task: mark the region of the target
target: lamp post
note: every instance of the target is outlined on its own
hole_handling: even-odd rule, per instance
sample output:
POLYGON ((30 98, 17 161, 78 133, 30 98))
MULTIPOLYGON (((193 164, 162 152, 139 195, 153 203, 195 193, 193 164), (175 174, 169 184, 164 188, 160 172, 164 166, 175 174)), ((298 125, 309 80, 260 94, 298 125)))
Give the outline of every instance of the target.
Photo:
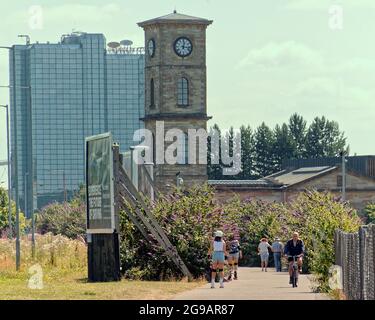
MULTIPOLYGON (((13 236, 12 220, 11 213, 11 198, 12 200, 11 191, 11 185, 12 187, 11 180, 11 169, 10 148, 10 143, 9 122, 9 106, 7 105, 1 105, 1 107, 6 108, 6 118, 7 142, 7 151, 8 171, 8 214, 9 234, 9 238, 12 238, 13 236)), ((11 47, 4 46, 0 46, 1 49, 6 49, 10 51, 11 47)))
POLYGON ((345 151, 343 151, 341 152, 342 162, 342 200, 345 201, 346 201, 346 164, 345 151))
MULTIPOLYGON (((37 210, 38 194, 38 186, 44 186, 43 184, 39 184, 35 183, 35 190, 33 198, 33 205, 31 218, 32 218, 32 258, 35 258, 35 211, 37 210)), ((34 188, 33 189, 34 191, 34 188)))
POLYGON ((11 239, 13 236, 12 222, 11 205, 11 172, 10 167, 11 169, 10 152, 10 145, 9 124, 9 106, 7 105, 0 105, 0 107, 6 108, 6 121, 7 141, 7 151, 8 171, 8 216, 9 232, 8 237, 11 239))

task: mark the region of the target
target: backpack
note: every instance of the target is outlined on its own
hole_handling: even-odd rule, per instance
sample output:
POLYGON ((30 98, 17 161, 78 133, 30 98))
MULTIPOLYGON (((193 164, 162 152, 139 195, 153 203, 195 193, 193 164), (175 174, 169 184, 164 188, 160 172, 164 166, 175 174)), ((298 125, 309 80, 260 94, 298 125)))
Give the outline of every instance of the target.
POLYGON ((232 242, 230 246, 230 253, 238 253, 240 249, 239 244, 238 242, 232 242))

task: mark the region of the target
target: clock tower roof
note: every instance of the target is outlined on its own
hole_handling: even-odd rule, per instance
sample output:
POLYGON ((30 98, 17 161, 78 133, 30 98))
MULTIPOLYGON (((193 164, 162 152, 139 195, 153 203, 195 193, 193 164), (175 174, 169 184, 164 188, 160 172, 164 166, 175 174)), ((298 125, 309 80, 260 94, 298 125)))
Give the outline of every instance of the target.
POLYGON ((138 23, 139 27, 144 27, 149 25, 170 23, 172 24, 177 23, 198 24, 205 25, 209 25, 214 21, 208 19, 200 18, 179 13, 175 10, 173 13, 163 16, 138 23))

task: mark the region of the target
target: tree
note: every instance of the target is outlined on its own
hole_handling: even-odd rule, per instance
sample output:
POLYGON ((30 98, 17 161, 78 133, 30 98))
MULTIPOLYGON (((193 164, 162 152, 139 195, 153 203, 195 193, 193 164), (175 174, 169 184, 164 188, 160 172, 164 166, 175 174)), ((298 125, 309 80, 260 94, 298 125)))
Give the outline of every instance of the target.
POLYGON ((307 133, 306 146, 306 152, 308 157, 312 157, 316 158, 321 157, 330 157, 339 156, 341 151, 346 148, 346 137, 344 137, 344 133, 340 132, 338 123, 334 121, 329 121, 323 116, 322 118, 316 117, 310 126, 307 133))
MULTIPOLYGON (((233 147, 234 131, 233 127, 230 127, 230 129, 224 133, 221 137, 221 141, 223 142, 221 145, 220 151, 220 155, 221 169, 233 167, 232 166, 232 164, 228 163, 227 159, 224 158, 227 157, 232 157, 233 155, 233 147)), ((226 175, 222 173, 222 179, 227 180, 235 180, 237 177, 237 175, 226 175)))
POLYGON ((36 224, 38 232, 42 234, 50 232, 55 235, 60 234, 72 239, 80 237, 84 238, 86 234, 86 207, 84 202, 80 198, 76 198, 71 201, 63 203, 54 203, 46 206, 36 215, 36 224))
POLYGON ((274 173, 277 167, 275 164, 275 157, 273 149, 275 142, 274 135, 271 129, 263 122, 257 129, 255 133, 255 161, 254 168, 256 173, 259 177, 263 177, 274 173))
POLYGON ((273 148, 276 165, 275 169, 279 171, 281 168, 283 160, 293 158, 296 153, 295 143, 287 125, 284 123, 282 126, 276 125, 274 132, 275 139, 274 144, 274 148, 273 148))
POLYGON ((207 161, 207 170, 208 178, 212 180, 218 180, 222 179, 221 155, 221 148, 220 144, 221 138, 221 131, 218 125, 214 123, 214 126, 210 128, 209 135, 207 143, 208 143, 207 152, 208 150, 207 161), (217 154, 218 158, 218 164, 212 163, 212 142, 213 134, 215 131, 217 135, 218 133, 219 143, 219 153, 217 154))
POLYGON ((241 135, 241 152, 242 172, 238 176, 239 179, 247 180, 256 178, 254 171, 254 159, 255 143, 253 131, 249 125, 246 128, 243 124, 240 129, 241 135))
POLYGON ((369 224, 374 224, 375 222, 375 203, 368 203, 364 209, 364 214, 366 219, 366 223, 369 224))
POLYGON ((303 117, 295 113, 290 117, 288 126, 290 133, 292 139, 294 144, 294 153, 293 158, 298 158, 296 159, 303 158, 306 154, 306 122, 303 118, 303 117))
MULTIPOLYGON (((2 188, 0 188, 0 236, 9 232, 9 201, 8 194, 6 190, 2 188)), ((21 211, 19 214, 20 229, 20 233, 24 233, 26 229, 27 225, 26 220, 24 215, 21 211)), ((16 220, 16 206, 14 201, 11 201, 11 216, 12 224, 14 227, 16 220)))

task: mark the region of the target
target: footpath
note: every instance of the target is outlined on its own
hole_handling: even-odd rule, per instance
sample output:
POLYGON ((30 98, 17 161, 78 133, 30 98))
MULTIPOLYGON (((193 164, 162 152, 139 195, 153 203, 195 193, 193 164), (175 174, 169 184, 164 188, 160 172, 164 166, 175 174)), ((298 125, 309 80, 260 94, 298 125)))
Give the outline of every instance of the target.
POLYGON ((326 295, 312 292, 312 288, 311 275, 299 275, 299 282, 297 288, 293 288, 289 284, 289 276, 287 272, 275 272, 273 268, 268 268, 268 272, 262 272, 260 268, 253 268, 241 267, 238 271, 238 280, 234 280, 224 283, 225 288, 219 288, 219 283, 216 283, 215 289, 210 288, 210 283, 190 291, 180 293, 173 298, 175 300, 326 300, 330 299, 326 295))

